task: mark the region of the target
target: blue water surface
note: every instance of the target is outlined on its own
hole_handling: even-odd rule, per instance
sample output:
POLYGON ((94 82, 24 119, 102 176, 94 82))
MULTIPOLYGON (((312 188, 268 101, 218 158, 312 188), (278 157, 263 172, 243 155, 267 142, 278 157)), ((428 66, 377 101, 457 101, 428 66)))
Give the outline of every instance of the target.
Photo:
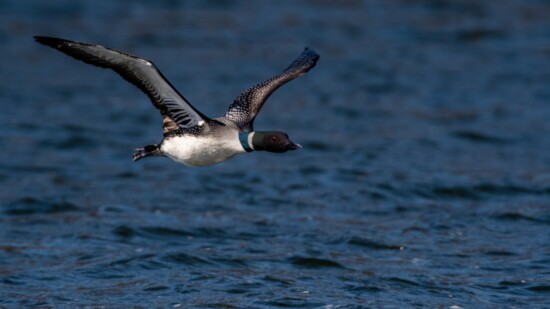
POLYGON ((300 1, 156 1, 10 0, 0 2, 0 307, 253 308, 544 308, 550 303, 550 6, 545 0, 478 1, 474 0, 300 1), (134 148, 160 141, 162 131, 160 115, 141 92, 110 71, 87 65, 33 41, 32 35, 48 35, 105 45, 150 59, 193 105, 212 118, 223 115, 235 96, 247 88, 281 71, 308 45, 322 55, 316 68, 273 93, 254 124, 257 130, 283 130, 304 149, 285 154, 251 153, 205 169, 185 167, 165 158, 151 158, 135 163, 130 159, 134 148))

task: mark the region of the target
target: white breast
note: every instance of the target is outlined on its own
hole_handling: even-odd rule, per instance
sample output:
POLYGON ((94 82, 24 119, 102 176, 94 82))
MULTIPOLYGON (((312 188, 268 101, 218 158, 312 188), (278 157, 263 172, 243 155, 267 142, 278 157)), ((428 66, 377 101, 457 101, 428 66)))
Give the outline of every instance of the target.
POLYGON ((203 166, 212 165, 226 160, 237 154, 246 152, 240 144, 236 131, 234 138, 197 137, 190 135, 175 136, 165 139, 161 146, 162 153, 174 160, 188 166, 203 166))

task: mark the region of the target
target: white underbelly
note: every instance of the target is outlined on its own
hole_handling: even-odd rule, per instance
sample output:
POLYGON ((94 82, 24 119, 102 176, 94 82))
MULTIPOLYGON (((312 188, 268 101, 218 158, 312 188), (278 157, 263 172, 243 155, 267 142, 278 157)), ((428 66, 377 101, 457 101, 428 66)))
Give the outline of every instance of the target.
POLYGON ((162 153, 177 162, 190 166, 206 166, 215 164, 226 160, 240 153, 246 153, 237 138, 228 140, 223 140, 203 137, 199 138, 188 135, 182 135, 168 138, 162 142, 161 149, 162 153))

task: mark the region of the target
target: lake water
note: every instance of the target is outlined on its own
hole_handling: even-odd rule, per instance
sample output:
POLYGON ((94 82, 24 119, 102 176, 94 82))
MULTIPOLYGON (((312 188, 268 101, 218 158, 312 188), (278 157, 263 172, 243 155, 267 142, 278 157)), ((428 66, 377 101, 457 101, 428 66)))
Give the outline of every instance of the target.
POLYGON ((253 308, 542 308, 550 305, 550 41, 550 4, 545 0, 487 1, 468 0, 298 1, 61 1, 0 1, 0 206, 0 307, 253 308), (205 169, 185 167, 165 158, 151 158, 135 163, 130 159, 134 148, 160 141, 162 120, 145 95, 112 72, 87 65, 34 42, 32 35, 47 35, 106 45, 150 59, 193 105, 211 117, 221 116, 238 93, 284 69, 308 45, 322 55, 315 69, 279 89, 268 101, 254 124, 257 130, 284 130, 304 148, 287 154, 251 153, 205 169))

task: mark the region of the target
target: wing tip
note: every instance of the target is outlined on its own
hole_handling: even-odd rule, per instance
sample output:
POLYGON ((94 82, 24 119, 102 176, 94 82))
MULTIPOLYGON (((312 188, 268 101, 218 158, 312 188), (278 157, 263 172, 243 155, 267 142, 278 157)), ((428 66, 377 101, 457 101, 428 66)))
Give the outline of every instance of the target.
POLYGON ((307 46, 304 49, 300 58, 306 63, 305 72, 307 72, 315 66, 320 57, 320 56, 314 49, 307 46))
POLYGON ((315 59, 315 61, 319 59, 320 57, 320 56, 314 49, 307 46, 304 49, 304 53, 306 53, 308 54, 315 59))
POLYGON ((47 36, 43 36, 37 35, 38 36, 33 36, 34 40, 39 43, 48 46, 52 47, 57 48, 65 44, 72 43, 71 41, 59 38, 47 36))

